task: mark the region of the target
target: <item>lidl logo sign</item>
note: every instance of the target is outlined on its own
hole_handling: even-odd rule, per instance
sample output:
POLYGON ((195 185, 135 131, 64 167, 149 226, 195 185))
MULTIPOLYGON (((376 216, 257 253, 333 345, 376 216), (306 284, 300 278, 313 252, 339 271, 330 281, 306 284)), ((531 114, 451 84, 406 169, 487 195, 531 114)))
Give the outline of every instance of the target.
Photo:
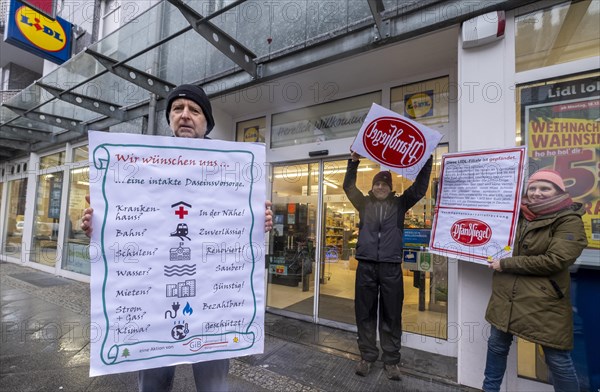
POLYGON ((56 52, 65 48, 66 40, 65 31, 57 20, 52 20, 34 11, 28 7, 22 5, 15 14, 16 23, 20 31, 28 40, 32 44, 40 49, 52 52, 56 52))
POLYGON ((433 90, 428 90, 428 91, 405 95, 405 108, 404 112, 406 116, 412 119, 417 119, 425 117, 433 116, 433 90))
POLYGON ((16 0, 12 0, 11 4, 8 28, 5 41, 56 63, 61 64, 70 58, 71 53, 71 37, 72 25, 61 18, 52 19, 16 0))

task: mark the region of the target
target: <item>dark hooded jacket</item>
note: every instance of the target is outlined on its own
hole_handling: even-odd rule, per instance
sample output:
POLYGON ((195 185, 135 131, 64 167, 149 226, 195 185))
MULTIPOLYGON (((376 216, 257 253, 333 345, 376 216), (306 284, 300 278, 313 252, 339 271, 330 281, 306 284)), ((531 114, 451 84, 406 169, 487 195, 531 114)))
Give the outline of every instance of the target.
POLYGON ((571 350, 573 346, 573 319, 570 295, 570 276, 568 267, 575 262, 587 245, 586 236, 581 216, 586 212, 580 203, 575 203, 570 207, 558 212, 538 217, 530 222, 521 216, 518 223, 513 255, 500 261, 501 272, 494 272, 491 297, 486 312, 486 320, 500 330, 511 333, 532 342, 562 350, 571 350))
POLYGON ((418 202, 426 193, 432 168, 432 158, 430 158, 423 167, 417 176, 414 183, 400 195, 393 192, 384 200, 378 200, 371 191, 365 196, 356 186, 356 178, 359 161, 354 162, 349 159, 343 187, 347 196, 359 213, 359 233, 355 256, 357 260, 402 263, 402 246, 404 219, 406 212, 418 202))

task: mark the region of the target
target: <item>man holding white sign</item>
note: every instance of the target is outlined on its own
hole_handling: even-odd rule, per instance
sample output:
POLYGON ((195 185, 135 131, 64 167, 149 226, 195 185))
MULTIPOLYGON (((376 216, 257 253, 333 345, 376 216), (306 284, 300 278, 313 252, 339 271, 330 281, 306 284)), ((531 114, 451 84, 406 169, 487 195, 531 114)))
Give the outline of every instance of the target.
POLYGON ((384 369, 388 378, 392 380, 400 380, 399 366, 402 329, 401 320, 404 295, 402 267, 404 218, 407 211, 415 205, 426 193, 432 168, 432 153, 443 136, 438 132, 376 104, 373 104, 351 147, 351 158, 348 163, 344 184, 344 192, 360 214, 359 233, 355 257, 359 262, 356 273, 355 294, 355 309, 358 334, 358 342, 361 358, 354 371, 357 375, 365 377, 379 356, 376 340, 379 308, 379 331, 384 369), (360 154, 370 158, 393 171, 415 182, 399 196, 392 191, 392 175, 390 171, 381 171, 373 179, 371 191, 366 196, 355 186, 360 154))
MULTIPOLYGON (((173 339, 188 348, 190 358, 199 358, 203 356, 190 357, 196 353, 212 354, 217 351, 206 351, 208 346, 216 347, 217 343, 223 348, 223 352, 232 350, 228 348, 230 332, 222 333, 219 337, 226 337, 223 342, 210 342, 210 335, 197 331, 194 337, 189 331, 187 322, 178 321, 188 310, 188 316, 192 314, 192 309, 179 304, 179 299, 187 301, 210 280, 207 276, 204 283, 181 275, 190 275, 197 267, 202 268, 199 261, 195 264, 180 264, 181 260, 191 260, 190 252, 194 251, 196 256, 199 247, 194 248, 189 245, 190 237, 203 238, 201 261, 206 264, 210 258, 225 260, 228 254, 232 255, 241 251, 210 239, 213 231, 217 237, 232 236, 240 238, 246 229, 228 225, 237 217, 249 213, 244 209, 219 210, 215 208, 219 201, 215 200, 212 206, 198 206, 206 208, 199 210, 199 216, 192 221, 190 213, 192 206, 188 203, 180 201, 170 206, 179 219, 189 216, 190 220, 177 224, 174 232, 170 234, 180 245, 171 249, 170 262, 171 266, 164 266, 164 276, 176 276, 172 284, 166 284, 166 295, 164 291, 157 298, 166 296, 168 301, 173 303, 172 309, 166 309, 164 319, 174 319, 168 323, 181 324, 181 328, 173 327, 171 334, 173 339), (222 227, 216 229, 202 228, 188 231, 188 223, 190 227, 200 220, 208 220, 202 216, 209 216, 212 222, 221 222, 222 227), (177 314, 181 306, 181 313, 177 314)), ((147 149, 154 152, 164 150, 166 157, 171 151, 175 151, 174 157, 163 158, 156 155, 141 157, 127 154, 127 159, 133 164, 138 164, 134 176, 127 176, 125 181, 114 181, 120 184, 144 184, 164 187, 166 192, 168 188, 179 189, 203 189, 208 191, 212 185, 230 187, 230 197, 240 189, 241 197, 254 200, 258 196, 243 189, 245 184, 237 181, 210 181, 198 177, 179 179, 175 173, 167 178, 155 169, 161 165, 196 166, 194 173, 202 172, 209 173, 208 167, 218 162, 210 158, 210 154, 218 153, 218 149, 177 147, 160 149, 160 146, 147 149), (177 154, 195 154, 201 153, 205 159, 188 159, 188 157, 177 154), (151 173, 144 178, 145 173, 151 173)), ((181 85, 172 91, 168 98, 166 111, 167 121, 175 137, 205 139, 214 126, 211 104, 205 93, 200 87, 193 85, 181 85)), ((162 347, 155 343, 155 347, 141 348, 149 342, 136 338, 135 343, 114 346, 114 353, 107 358, 127 366, 135 360, 142 362, 159 356, 186 357, 175 350, 166 338, 162 347), (133 355, 138 355, 140 359, 134 359, 133 355), (148 352, 157 351, 155 355, 148 352)), ((227 390, 228 359, 218 359, 202 362, 193 363, 192 367, 197 391, 220 391, 227 390)), ((170 391, 173 385, 175 366, 166 366, 152 369, 139 370, 139 391, 170 391)), ((246 281, 241 280, 232 282, 216 283, 212 286, 215 292, 219 290, 234 290, 241 294, 237 297, 219 302, 206 302, 207 295, 198 294, 198 298, 203 298, 195 306, 206 313, 216 309, 227 308, 232 319, 236 313, 233 308, 244 303, 242 289, 246 281)), ((143 219, 143 214, 157 213, 160 208, 144 206, 141 202, 133 207, 117 205, 116 222, 143 219)), ((146 232, 151 233, 155 228, 141 229, 139 227, 126 230, 118 228, 110 233, 116 233, 116 237, 134 237, 140 244, 144 244, 146 232)), ((133 252, 128 249, 118 249, 115 253, 123 253, 125 262, 133 256, 142 259, 148 255, 154 256, 157 251, 144 249, 142 245, 137 245, 133 252)), ((134 295, 145 296, 150 301, 149 292, 155 293, 158 289, 152 287, 152 283, 158 285, 163 283, 149 279, 148 290, 118 290, 117 296, 130 297, 134 295)), ((117 276, 137 276, 144 273, 150 276, 153 272, 151 267, 141 269, 142 263, 136 270, 130 266, 117 272, 117 276)), ((216 271, 231 275, 233 270, 244 270, 245 264, 233 262, 216 264, 216 271)), ((141 306, 118 306, 116 312, 129 312, 127 316, 139 320, 146 316, 146 312, 137 311, 141 306)), ((91 235, 91 222, 93 210, 89 208, 84 211, 81 227, 87 235, 91 235)), ((272 215, 269 209, 270 204, 267 200, 267 209, 265 213, 265 231, 272 229, 272 215)), ((211 324, 215 327, 206 327, 213 330, 221 325, 232 325, 240 320, 222 320, 218 322, 205 322, 206 326, 211 324)), ((242 350, 244 333, 240 331, 230 340, 238 345, 238 350, 242 350)), ((165 330, 156 322, 156 327, 141 327, 134 331, 140 335, 152 328, 164 334, 165 330)), ((106 144, 102 147, 108 152, 109 148, 121 148, 116 144, 106 144)), ((107 300, 102 304, 108 309, 107 301, 114 301, 107 296, 107 300)), ((115 275, 108 275, 104 276, 110 284, 109 276, 113 280, 115 275)), ((122 135, 123 140, 127 140, 130 135, 122 135)), ((110 314, 115 310, 105 310, 105 314, 110 314)), ((123 154, 116 154, 117 157, 125 159, 123 154)), ((246 151, 236 152, 241 156, 246 151)), ((131 144, 127 146, 147 147, 131 144)), ((219 165, 223 165, 227 162, 223 160, 219 165)), ((229 260, 237 259, 230 255, 229 260)), ((244 325, 242 318, 239 327, 244 325)), ((124 367, 122 371, 129 371, 124 367)), ((124 326, 123 331, 128 332, 124 326)), ((139 304, 144 304, 140 299, 139 304)), ((119 260, 113 260, 116 264, 119 260)))
POLYGON ((359 162, 359 155, 353 151, 347 169, 343 187, 348 198, 359 213, 360 218, 358 239, 355 258, 359 261, 356 273, 355 294, 355 309, 358 334, 358 342, 361 358, 355 369, 355 374, 365 377, 379 356, 379 351, 376 344, 377 324, 377 316, 379 307, 379 331, 384 367, 387 377, 392 380, 400 380, 400 371, 399 367, 402 329, 401 320, 404 295, 402 265, 402 241, 405 213, 417 203, 426 193, 432 168, 432 157, 429 158, 412 185, 398 197, 392 190, 392 177, 390 171, 380 171, 373 179, 372 190, 365 196, 356 186, 356 179, 359 162))

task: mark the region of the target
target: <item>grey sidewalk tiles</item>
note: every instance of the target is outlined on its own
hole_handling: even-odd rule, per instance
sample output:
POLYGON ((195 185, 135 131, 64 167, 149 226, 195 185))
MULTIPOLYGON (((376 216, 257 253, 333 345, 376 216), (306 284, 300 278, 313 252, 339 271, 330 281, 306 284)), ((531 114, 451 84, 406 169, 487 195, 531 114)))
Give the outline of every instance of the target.
MULTIPOLYGON (((58 277, 15 264, 2 262, 0 266, 1 331, 0 336, 0 391, 137 391, 137 376, 135 372, 89 378, 89 343, 92 332, 89 319, 89 285, 58 277)), ((385 377, 382 364, 378 361, 368 377, 354 376, 354 361, 358 358, 354 333, 317 325, 267 313, 265 325, 265 352, 259 355, 237 358, 230 361, 229 383, 231 391, 282 391, 301 392, 324 391, 472 391, 453 382, 456 378, 455 359, 444 357, 404 348, 402 363, 403 379, 399 382, 390 381, 385 377), (433 375, 417 371, 423 365, 435 370, 433 375)), ((195 390, 190 365, 181 365, 177 367, 173 392, 195 390)))

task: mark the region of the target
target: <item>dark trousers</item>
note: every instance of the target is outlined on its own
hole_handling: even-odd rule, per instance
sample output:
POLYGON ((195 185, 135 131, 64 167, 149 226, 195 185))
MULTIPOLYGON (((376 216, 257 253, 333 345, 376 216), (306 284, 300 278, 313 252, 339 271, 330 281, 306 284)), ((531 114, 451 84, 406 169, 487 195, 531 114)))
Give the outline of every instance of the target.
POLYGON ((355 310, 358 333, 358 344, 362 359, 372 362, 377 360, 379 356, 379 351, 376 344, 377 325, 379 320, 379 334, 381 347, 383 352, 382 359, 385 364, 392 365, 400 362, 400 355, 402 328, 401 324, 402 310, 404 296, 402 268, 400 263, 384 263, 359 261, 356 274, 355 295, 355 310), (379 307, 379 318, 377 317, 379 307))

